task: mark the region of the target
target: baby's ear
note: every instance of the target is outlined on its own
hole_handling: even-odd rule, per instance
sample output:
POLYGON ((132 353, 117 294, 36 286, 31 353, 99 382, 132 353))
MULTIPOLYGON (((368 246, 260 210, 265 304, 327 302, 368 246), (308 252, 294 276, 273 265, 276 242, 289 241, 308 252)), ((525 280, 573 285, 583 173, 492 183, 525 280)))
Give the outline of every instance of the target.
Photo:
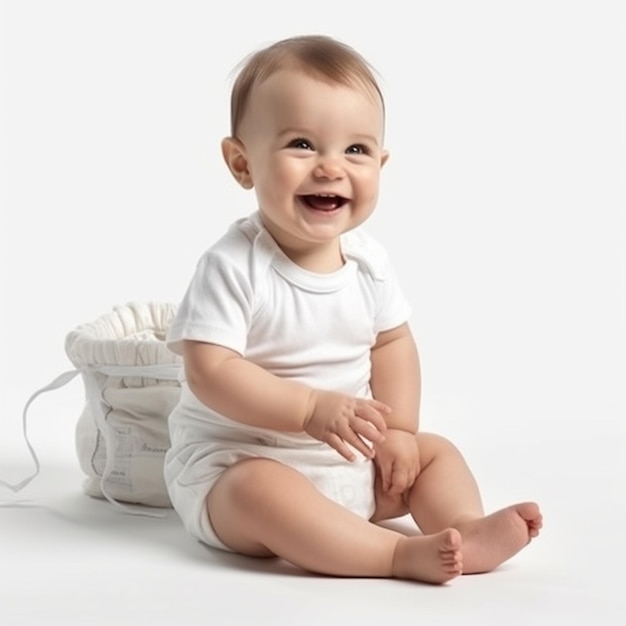
POLYGON ((388 150, 383 150, 381 155, 381 159, 380 166, 381 168, 385 165, 388 160, 390 155, 388 150))
POLYGON ((251 189, 253 186, 252 176, 248 168, 248 163, 244 144, 239 140, 233 137, 227 137, 223 139, 221 144, 223 157, 229 169, 234 177, 241 186, 246 189, 251 189))

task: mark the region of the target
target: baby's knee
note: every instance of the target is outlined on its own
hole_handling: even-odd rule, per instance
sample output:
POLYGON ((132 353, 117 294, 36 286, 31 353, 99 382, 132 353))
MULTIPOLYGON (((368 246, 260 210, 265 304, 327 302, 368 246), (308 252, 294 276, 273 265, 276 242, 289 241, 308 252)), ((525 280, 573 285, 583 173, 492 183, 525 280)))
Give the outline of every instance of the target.
POLYGON ((447 452, 458 452, 456 446, 448 439, 438 434, 422 432, 418 432, 416 435, 420 452, 420 457, 423 461, 428 456, 433 456, 447 452))
POLYGON ((213 499, 217 493, 222 499, 227 494, 228 498, 240 503, 244 502, 248 503, 256 497, 262 497, 262 485, 273 482, 276 472, 284 471, 284 466, 276 461, 264 458, 251 458, 238 461, 225 470, 214 486, 211 493, 213 499))

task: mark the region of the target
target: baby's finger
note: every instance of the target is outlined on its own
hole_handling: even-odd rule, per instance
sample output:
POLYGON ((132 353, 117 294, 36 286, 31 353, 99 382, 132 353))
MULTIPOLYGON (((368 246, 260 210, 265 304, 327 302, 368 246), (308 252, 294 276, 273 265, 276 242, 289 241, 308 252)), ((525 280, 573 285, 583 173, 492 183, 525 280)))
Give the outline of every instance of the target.
POLYGON ((385 437, 383 433, 378 430, 372 422, 357 416, 350 423, 353 431, 360 437, 365 439, 373 444, 377 443, 381 443, 385 441, 385 437))
MULTIPOLYGON (((374 458, 375 453, 372 447, 368 445, 366 441, 358 433, 354 428, 348 426, 338 433, 337 432, 338 437, 343 440, 344 443, 347 444, 359 452, 367 458, 374 458)), ((376 432, 367 422, 359 421, 369 430, 370 434, 376 432)), ((366 434, 365 439, 368 439, 366 434)))
POLYGON ((355 433, 353 437, 346 441, 357 450, 367 458, 374 458, 375 454, 374 450, 360 437, 355 433))
POLYGON ((384 415, 390 414, 392 410, 391 407, 384 403, 375 399, 368 400, 369 404, 377 410, 384 415))
POLYGON ((379 468, 382 482, 383 491, 386 492, 390 489, 391 485, 392 467, 390 463, 383 463, 379 464, 379 468))
POLYGON ((344 441, 342 438, 335 434, 330 434, 326 440, 326 443, 336 450, 339 454, 347 460, 353 462, 356 458, 356 457, 353 451, 344 441))
MULTIPOLYGON (((362 419, 367 421, 369 425, 374 427, 379 434, 384 434, 388 428, 385 420, 381 413, 369 403, 364 403, 357 407, 356 415, 362 419)), ((372 439, 364 433, 361 433, 370 440, 379 442, 384 440, 379 437, 372 439)))
POLYGON ((415 470, 410 466, 408 466, 403 469, 394 468, 391 479, 390 492, 393 494, 399 494, 404 492, 414 484, 417 474, 415 470))

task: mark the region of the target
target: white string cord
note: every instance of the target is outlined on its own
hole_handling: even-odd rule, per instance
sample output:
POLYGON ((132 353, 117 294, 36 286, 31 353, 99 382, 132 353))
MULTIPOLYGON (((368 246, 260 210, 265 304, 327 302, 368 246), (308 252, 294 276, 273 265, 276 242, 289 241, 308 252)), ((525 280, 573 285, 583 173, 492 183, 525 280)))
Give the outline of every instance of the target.
MULTIPOLYGON (((33 480, 37 477, 41 469, 38 457, 28 435, 28 411, 33 401, 42 394, 63 387, 81 373, 98 373, 107 376, 130 377, 141 377, 168 380, 177 380, 180 370, 180 366, 176 364, 152 365, 88 365, 62 373, 47 385, 33 393, 26 403, 22 415, 22 427, 24 439, 35 466, 34 472, 15 484, 0 479, 0 484, 16 493, 22 490, 33 480)), ((117 501, 107 492, 106 481, 112 470, 115 461, 114 452, 116 445, 116 434, 114 429, 108 422, 101 408, 101 403, 94 400, 102 397, 103 388, 97 385, 95 376, 84 376, 87 394, 93 413, 93 417, 97 426, 105 440, 106 454, 105 468, 100 479, 100 489, 104 497, 112 504, 128 514, 161 518, 166 515, 146 510, 132 508, 117 501)))

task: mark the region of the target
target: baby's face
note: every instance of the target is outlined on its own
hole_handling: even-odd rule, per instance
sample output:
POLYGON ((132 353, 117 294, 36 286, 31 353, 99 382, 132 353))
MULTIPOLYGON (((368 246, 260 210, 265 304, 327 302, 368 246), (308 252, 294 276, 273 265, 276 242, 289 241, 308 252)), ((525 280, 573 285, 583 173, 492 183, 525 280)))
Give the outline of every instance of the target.
POLYGON ((243 119, 238 137, 243 145, 250 177, 249 184, 254 186, 264 224, 279 244, 292 259, 298 261, 298 255, 326 249, 337 257, 339 250, 339 235, 357 226, 369 217, 377 203, 380 170, 388 155, 383 149, 384 117, 383 106, 378 94, 365 88, 333 84, 314 79, 295 71, 281 71, 254 88, 243 119))

